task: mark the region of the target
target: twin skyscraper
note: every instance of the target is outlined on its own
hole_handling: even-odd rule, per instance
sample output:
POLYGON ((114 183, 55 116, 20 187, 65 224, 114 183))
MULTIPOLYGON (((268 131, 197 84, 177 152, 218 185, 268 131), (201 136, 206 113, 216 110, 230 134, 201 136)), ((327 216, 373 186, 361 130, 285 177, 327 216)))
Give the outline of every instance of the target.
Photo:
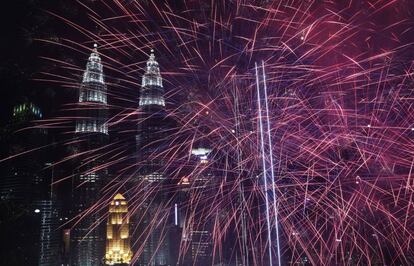
POLYGON ((139 98, 139 122, 136 129, 135 142, 136 150, 133 156, 136 167, 133 174, 123 184, 122 192, 111 196, 110 202, 102 200, 104 187, 114 180, 109 179, 110 173, 102 156, 91 156, 92 152, 110 145, 108 122, 109 117, 108 110, 107 91, 101 59, 95 44, 93 50, 88 59, 80 87, 75 130, 79 164, 74 174, 72 209, 75 223, 71 230, 70 264, 82 266, 109 265, 176 265, 177 261, 181 238, 178 221, 178 204, 172 204, 168 193, 149 192, 166 185, 165 160, 160 155, 168 146, 165 140, 171 134, 174 122, 166 115, 163 83, 159 66, 152 49, 146 64, 145 73, 143 74, 139 98), (148 191, 144 192, 152 195, 151 199, 140 203, 140 208, 128 208, 128 202, 136 201, 137 186, 148 191), (171 217, 158 217, 160 209, 175 209, 171 217), (160 221, 163 226, 154 226, 154 220, 160 221))

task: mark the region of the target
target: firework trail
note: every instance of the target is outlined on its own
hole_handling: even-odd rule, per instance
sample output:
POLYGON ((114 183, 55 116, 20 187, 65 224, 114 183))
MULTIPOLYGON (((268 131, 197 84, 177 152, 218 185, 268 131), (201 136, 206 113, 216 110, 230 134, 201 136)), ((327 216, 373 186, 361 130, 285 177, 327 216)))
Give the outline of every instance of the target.
MULTIPOLYGON (((115 172, 99 201, 75 220, 103 210, 118 191, 125 190, 132 195, 129 201, 132 212, 140 212, 154 195, 172 195, 168 201, 151 211, 153 219, 142 235, 147 236, 156 228, 164 233, 172 204, 183 189, 187 193, 181 208, 184 213, 183 233, 212 223, 213 263, 238 260, 245 265, 268 265, 268 248, 273 256, 280 248, 282 264, 355 265, 412 264, 414 259, 413 244, 413 153, 412 60, 410 36, 412 32, 412 5, 406 1, 279 1, 253 1, 245 0, 223 1, 111 1, 107 0, 88 5, 79 2, 79 6, 88 14, 88 21, 80 23, 52 12, 68 28, 77 33, 76 37, 41 41, 56 45, 87 58, 93 43, 97 41, 107 77, 109 118, 107 124, 119 137, 103 147, 80 153, 75 152, 56 164, 82 157, 101 162, 92 171, 110 168, 115 172), (143 180, 132 187, 128 185, 140 163, 132 160, 134 141, 131 136, 142 121, 137 96, 149 50, 155 49, 165 85, 168 116, 176 125, 162 141, 166 149, 149 155, 151 160, 165 160, 164 174, 170 181, 168 185, 150 186, 143 180), (268 110, 263 118, 271 128, 266 129, 272 154, 262 162, 254 64, 263 60, 266 67, 268 110), (280 229, 280 244, 270 245, 263 206, 269 189, 274 190, 277 197, 266 220, 279 222, 271 226, 280 229), (272 188, 265 189, 262 182, 262 164, 272 165, 272 188), (202 146, 209 147, 208 159, 193 161, 191 151, 202 146)), ((43 58, 48 62, 62 65, 55 72, 41 73, 40 81, 57 83, 77 91, 82 67, 57 58, 43 58)), ((62 116, 41 122, 46 127, 67 129, 68 137, 74 129, 70 127, 79 105, 67 104, 62 116)), ((142 241, 135 241, 135 261, 143 251, 142 241)), ((181 259, 189 247, 183 238, 180 249, 181 259)), ((68 146, 83 140, 71 139, 61 144, 68 146)), ((73 176, 65 176, 56 182, 63 182, 73 176)))

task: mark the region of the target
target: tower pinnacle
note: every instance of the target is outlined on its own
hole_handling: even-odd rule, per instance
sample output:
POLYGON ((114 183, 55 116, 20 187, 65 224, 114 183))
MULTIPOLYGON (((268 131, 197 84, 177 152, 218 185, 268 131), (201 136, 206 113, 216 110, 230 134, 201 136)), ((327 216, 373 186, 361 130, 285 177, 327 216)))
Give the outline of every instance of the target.
MULTIPOLYGON (((88 59, 80 87, 79 94, 79 103, 85 103, 93 105, 100 105, 99 110, 106 108, 107 104, 107 90, 104 79, 103 67, 100 56, 97 50, 97 46, 96 42, 93 46, 94 47, 88 59)), ((78 119, 76 127, 76 132, 98 132, 106 134, 108 133, 108 127, 105 121, 107 118, 103 111, 96 111, 92 112, 90 108, 89 113, 84 113, 82 119, 78 119)))
POLYGON ((159 65, 155 58, 154 49, 151 49, 149 58, 146 63, 146 69, 142 79, 140 99, 139 106, 147 106, 152 105, 165 106, 164 96, 163 98, 164 91, 162 81, 162 77, 161 77, 159 65))
MULTIPOLYGON (((93 50, 89 57, 83 77, 83 79, 82 83, 88 83, 92 82, 104 84, 103 71, 103 67, 101 61, 101 59, 97 51, 97 45, 95 42, 93 50)), ((82 99, 79 100, 82 101, 82 99)))

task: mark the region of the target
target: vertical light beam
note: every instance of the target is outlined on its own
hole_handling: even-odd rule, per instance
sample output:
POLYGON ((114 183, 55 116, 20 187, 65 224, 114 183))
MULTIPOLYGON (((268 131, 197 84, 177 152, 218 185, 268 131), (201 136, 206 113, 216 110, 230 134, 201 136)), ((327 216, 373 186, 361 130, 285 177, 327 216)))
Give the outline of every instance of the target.
POLYGON ((276 186, 275 179, 274 171, 273 152, 271 136, 271 130, 269 114, 267 88, 265 70, 264 62, 262 59, 262 69, 264 89, 264 97, 266 113, 267 132, 268 138, 269 152, 270 162, 271 178, 273 198, 273 204, 276 234, 277 249, 278 263, 279 266, 281 265, 280 244, 279 239, 278 216, 278 211, 277 198, 275 186, 276 186))
POLYGON ((259 127, 261 143, 262 164, 263 172, 263 177, 265 189, 265 197, 266 213, 266 217, 268 236, 268 241, 269 265, 271 266, 273 265, 272 252, 271 225, 270 220, 269 199, 268 192, 267 176, 267 172, 265 156, 264 133, 263 126, 262 111, 260 91, 260 86, 258 68, 257 63, 255 63, 256 80, 257 90, 258 109, 259 127))
POLYGON ((174 219, 176 227, 178 224, 178 205, 176 204, 175 203, 174 208, 175 217, 174 218, 176 219, 174 219))

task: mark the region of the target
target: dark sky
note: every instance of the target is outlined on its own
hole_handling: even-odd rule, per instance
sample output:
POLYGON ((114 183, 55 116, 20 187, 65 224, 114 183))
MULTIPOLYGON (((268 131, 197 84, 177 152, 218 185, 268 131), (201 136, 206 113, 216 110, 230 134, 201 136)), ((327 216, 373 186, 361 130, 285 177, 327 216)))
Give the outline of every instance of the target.
POLYGON ((2 5, 0 20, 2 39, 0 43, 0 84, 1 88, 0 93, 0 124, 6 123, 10 118, 12 107, 17 104, 27 101, 31 101, 40 106, 46 115, 51 114, 58 106, 55 95, 54 85, 40 82, 35 80, 41 71, 45 71, 54 66, 41 60, 40 56, 45 56, 56 57, 59 52, 58 48, 36 40, 43 39, 54 38, 61 34, 61 23, 58 23, 55 18, 47 13, 46 10, 58 13, 62 12, 66 14, 71 12, 76 13, 72 6, 72 1, 52 0, 14 0, 12 1, 5 1, 2 5))
POLYGON ((37 86, 32 80, 33 74, 38 67, 38 61, 34 60, 37 47, 33 43, 31 35, 36 31, 44 17, 40 16, 36 6, 36 1, 31 1, 17 0, 15 1, 6 1, 0 17, 1 21, 2 42, 0 42, 0 79, 1 89, 0 93, 1 107, 1 121, 3 124, 10 114, 10 110, 17 102, 24 101, 27 96, 35 97, 34 92, 29 90, 37 86))

